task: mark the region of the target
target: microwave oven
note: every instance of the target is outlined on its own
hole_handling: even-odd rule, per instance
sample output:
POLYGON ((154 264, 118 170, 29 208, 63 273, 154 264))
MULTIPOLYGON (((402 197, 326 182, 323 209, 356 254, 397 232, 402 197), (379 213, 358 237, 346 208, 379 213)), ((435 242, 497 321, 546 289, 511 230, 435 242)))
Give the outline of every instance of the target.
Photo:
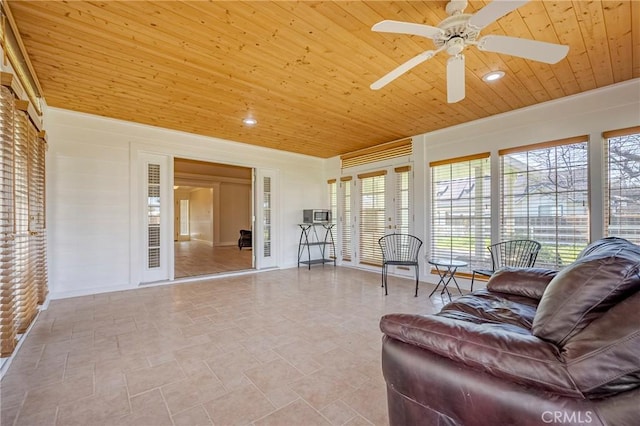
POLYGON ((331 221, 331 211, 326 209, 303 209, 303 223, 325 223, 331 221))

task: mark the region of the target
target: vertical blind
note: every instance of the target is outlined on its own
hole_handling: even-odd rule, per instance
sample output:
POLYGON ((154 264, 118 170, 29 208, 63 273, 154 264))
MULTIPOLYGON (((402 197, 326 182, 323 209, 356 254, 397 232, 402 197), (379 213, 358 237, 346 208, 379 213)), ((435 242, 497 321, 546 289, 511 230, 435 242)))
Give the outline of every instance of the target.
POLYGON ((382 265, 382 256, 378 241, 385 233, 385 179, 386 171, 381 171, 358 175, 361 187, 361 193, 359 233, 360 263, 368 264, 378 266, 382 265))
POLYGON ((18 100, 10 87, 11 81, 3 76, 3 82, 7 81, 7 85, 0 86, 0 141, 1 145, 0 154, 0 202, 2 206, 0 229, 0 353, 2 357, 9 356, 15 348, 16 336, 25 332, 37 314, 37 305, 43 303, 47 295, 45 199, 45 170, 44 166, 46 145, 43 133, 39 133, 27 114, 27 102, 18 100))
POLYGON ((491 230, 490 165, 488 152, 477 155, 462 157, 430 163, 432 180, 431 201, 432 208, 431 225, 431 257, 465 261, 472 268, 490 266, 490 255, 486 248, 490 244, 491 230))
POLYGON ((530 239, 538 241, 543 247, 537 258, 536 266, 554 268, 559 268, 575 260, 580 251, 588 244, 589 238, 588 144, 586 135, 573 138, 499 151, 501 162, 501 240, 522 239, 530 239))
POLYGON ((604 227, 606 236, 619 236, 640 245, 640 126, 603 133, 606 147, 604 151, 606 172, 605 177, 605 220, 604 227))
POLYGON ((342 239, 341 246, 342 253, 341 254, 343 261, 352 261, 352 250, 351 246, 352 242, 352 208, 351 204, 352 202, 351 197, 352 177, 350 176, 340 178, 341 196, 341 228, 340 230, 342 239))

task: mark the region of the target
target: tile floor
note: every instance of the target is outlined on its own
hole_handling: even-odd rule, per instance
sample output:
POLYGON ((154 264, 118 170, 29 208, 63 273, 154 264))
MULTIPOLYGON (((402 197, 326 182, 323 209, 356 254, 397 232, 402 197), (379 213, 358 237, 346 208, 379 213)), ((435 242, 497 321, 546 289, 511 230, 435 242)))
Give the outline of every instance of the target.
POLYGON ((14 425, 256 425, 387 425, 386 391, 380 364, 381 334, 377 325, 382 314, 394 312, 434 313, 444 305, 439 293, 428 299, 432 286, 423 282, 418 299, 413 297, 413 281, 390 277, 388 296, 384 297, 378 273, 328 266, 311 268, 292 269, 51 301, 49 308, 41 313, 1 383, 1 425, 14 425))

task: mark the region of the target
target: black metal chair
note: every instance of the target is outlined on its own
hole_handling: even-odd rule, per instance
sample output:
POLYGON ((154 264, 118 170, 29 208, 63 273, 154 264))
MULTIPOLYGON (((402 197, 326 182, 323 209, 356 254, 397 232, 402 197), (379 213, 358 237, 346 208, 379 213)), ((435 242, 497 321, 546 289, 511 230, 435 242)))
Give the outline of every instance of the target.
POLYGON ((385 295, 387 295, 387 279, 388 267, 393 265, 398 266, 414 266, 416 278, 415 297, 418 293, 419 273, 419 264, 418 257, 420 249, 423 243, 420 239, 412 235, 406 234, 389 234, 379 239, 378 243, 380 245, 383 257, 382 272, 382 286, 385 290, 385 295))
POLYGON ((241 251, 243 247, 252 247, 252 231, 250 230, 240 230, 240 237, 238 240, 238 246, 241 251))
POLYGON ((536 261, 539 252, 541 248, 541 244, 532 240, 521 239, 519 240, 513 240, 505 241, 491 245, 487 247, 491 255, 492 269, 474 269, 472 273, 471 290, 473 292, 473 286, 476 274, 490 277, 499 269, 503 267, 533 267, 536 261))

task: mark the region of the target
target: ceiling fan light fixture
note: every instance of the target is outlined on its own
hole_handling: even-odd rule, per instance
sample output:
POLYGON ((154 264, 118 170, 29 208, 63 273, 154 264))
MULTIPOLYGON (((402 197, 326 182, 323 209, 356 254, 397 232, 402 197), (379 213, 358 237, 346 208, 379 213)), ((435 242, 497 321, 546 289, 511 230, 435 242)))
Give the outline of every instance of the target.
POLYGON ((244 118, 242 121, 244 125, 249 126, 253 126, 257 124, 257 120, 253 118, 247 117, 249 118, 244 118))
POLYGON ((503 71, 497 70, 499 71, 493 71, 486 74, 482 77, 482 80, 486 82, 492 82, 500 79, 505 76, 505 72, 503 71))
MULTIPOLYGON (((513 56, 519 58, 536 61, 553 65, 566 58, 570 46, 504 35, 487 35, 478 39, 481 30, 529 2, 531 0, 493 0, 472 14, 464 14, 467 0, 450 0, 445 8, 448 16, 435 26, 399 21, 386 20, 373 25, 372 31, 413 35, 431 39, 437 50, 425 52, 403 63, 370 86, 372 90, 378 90, 418 65, 444 50, 450 55, 447 65, 447 103, 454 103, 464 99, 464 49, 474 45, 478 50, 513 56)), ((495 71, 482 77, 485 82, 497 81, 506 74, 502 71, 495 71)))

